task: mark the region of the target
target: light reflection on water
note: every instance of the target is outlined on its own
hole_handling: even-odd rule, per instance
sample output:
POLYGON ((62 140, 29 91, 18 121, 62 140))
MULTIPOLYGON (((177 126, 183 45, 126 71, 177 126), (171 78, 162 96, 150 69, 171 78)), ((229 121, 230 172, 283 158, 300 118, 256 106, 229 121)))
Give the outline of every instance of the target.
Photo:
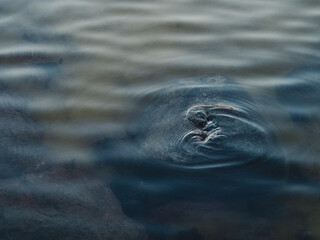
MULTIPOLYGON (((78 1, 2 0, 0 6, 0 128, 1 132, 0 235, 2 239, 248 239, 319 239, 319 212, 320 94, 320 31, 320 4, 316 1, 190 1, 78 1), (170 137, 181 125, 175 114, 185 108, 184 104, 192 99, 188 94, 194 89, 193 85, 183 86, 190 89, 179 96, 172 93, 164 106, 153 105, 159 91, 176 91, 185 79, 191 79, 197 85, 199 76, 206 76, 219 73, 236 81, 234 92, 227 83, 222 89, 225 93, 219 101, 228 100, 239 104, 245 99, 268 125, 275 136, 277 148, 268 152, 270 161, 265 165, 216 171, 193 171, 154 161, 156 157, 141 157, 138 149, 151 150, 152 143, 161 154, 167 154, 164 142, 171 141, 170 137), (140 149, 137 139, 146 137, 139 125, 157 126, 159 145, 148 140, 140 149), (162 138, 161 131, 168 131, 166 138, 162 138)), ((204 98, 215 102, 218 96, 198 96, 198 105, 204 98)))

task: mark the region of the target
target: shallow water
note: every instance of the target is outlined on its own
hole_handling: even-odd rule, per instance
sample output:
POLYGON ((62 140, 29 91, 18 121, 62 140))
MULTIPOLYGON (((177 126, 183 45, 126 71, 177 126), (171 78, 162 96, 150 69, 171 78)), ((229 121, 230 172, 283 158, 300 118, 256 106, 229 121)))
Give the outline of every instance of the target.
POLYGON ((82 1, 0 0, 0 11, 0 161, 0 239, 237 239, 320 239, 320 158, 320 2, 311 0, 305 1, 232 1, 179 1, 82 1), (205 121, 188 114, 188 110, 206 115, 205 121), (227 141, 219 139, 218 135, 228 136, 227 141), (212 119, 214 128, 206 129, 212 119))

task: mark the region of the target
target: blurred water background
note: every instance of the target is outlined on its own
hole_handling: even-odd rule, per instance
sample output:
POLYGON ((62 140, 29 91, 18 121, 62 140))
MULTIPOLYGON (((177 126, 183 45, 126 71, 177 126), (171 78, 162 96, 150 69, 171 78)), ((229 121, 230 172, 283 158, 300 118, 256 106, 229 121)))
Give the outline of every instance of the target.
MULTIPOLYGON (((221 240, 232 239, 284 239, 313 240, 320 239, 320 5, 318 0, 263 0, 170 0, 147 1, 143 0, 98 0, 86 1, 0 0, 0 239, 196 239, 221 240), (257 109, 275 132, 285 170, 275 185, 266 187, 263 183, 254 187, 248 186, 237 188, 238 174, 230 182, 191 175, 171 172, 168 177, 162 170, 149 171, 148 166, 132 166, 128 162, 136 161, 130 150, 130 127, 144 109, 138 99, 158 88, 164 88, 180 79, 195 78, 209 74, 220 74, 234 79, 241 88, 251 96, 257 109)), ((259 175, 249 181, 260 182, 259 175)))

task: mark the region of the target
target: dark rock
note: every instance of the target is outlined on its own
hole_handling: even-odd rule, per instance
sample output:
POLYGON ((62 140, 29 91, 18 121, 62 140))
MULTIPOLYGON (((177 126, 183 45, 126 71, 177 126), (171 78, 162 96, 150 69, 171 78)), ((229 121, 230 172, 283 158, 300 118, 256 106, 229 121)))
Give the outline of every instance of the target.
POLYGON ((0 230, 0 238, 8 240, 60 239, 71 240, 75 239, 79 240, 132 239, 145 239, 147 238, 143 228, 126 217, 123 213, 118 201, 110 189, 103 183, 95 178, 80 170, 75 170, 71 172, 57 166, 53 171, 35 175, 26 175, 22 177, 9 179, 1 181, 0 186, 0 203, 1 207, 0 230))

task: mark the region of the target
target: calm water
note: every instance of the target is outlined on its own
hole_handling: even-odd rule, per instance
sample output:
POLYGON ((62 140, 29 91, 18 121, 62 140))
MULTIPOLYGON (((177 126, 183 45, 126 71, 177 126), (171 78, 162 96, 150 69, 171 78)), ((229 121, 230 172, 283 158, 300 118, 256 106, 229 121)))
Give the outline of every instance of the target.
POLYGON ((0 238, 5 240, 30 239, 123 239, 178 240, 182 239, 231 240, 283 239, 310 240, 320 239, 320 3, 314 0, 270 1, 199 0, 147 1, 142 0, 116 1, 84 1, 0 0, 0 220, 0 238))

